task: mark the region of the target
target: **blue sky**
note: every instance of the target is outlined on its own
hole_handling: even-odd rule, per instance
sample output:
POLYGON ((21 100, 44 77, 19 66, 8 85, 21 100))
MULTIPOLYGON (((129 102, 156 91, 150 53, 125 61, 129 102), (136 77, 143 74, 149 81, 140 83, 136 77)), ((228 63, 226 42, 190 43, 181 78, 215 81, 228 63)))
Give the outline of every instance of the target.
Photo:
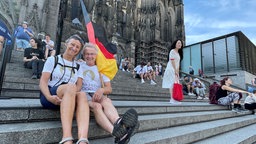
POLYGON ((185 27, 186 41, 186 45, 188 45, 206 40, 227 34, 238 31, 242 31, 256 46, 256 0, 184 0, 184 17, 185 27))

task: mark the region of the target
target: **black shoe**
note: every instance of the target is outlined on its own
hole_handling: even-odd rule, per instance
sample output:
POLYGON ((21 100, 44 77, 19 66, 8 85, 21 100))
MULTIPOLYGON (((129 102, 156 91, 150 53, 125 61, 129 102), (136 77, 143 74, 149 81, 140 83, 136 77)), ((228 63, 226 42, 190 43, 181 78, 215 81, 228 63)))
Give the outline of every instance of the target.
POLYGON ((37 79, 37 75, 33 74, 31 78, 32 79, 37 79))
POLYGON ((130 127, 127 132, 127 134, 123 137, 122 137, 118 143, 119 144, 128 144, 128 142, 129 142, 131 137, 134 135, 135 135, 135 134, 138 130, 140 125, 139 122, 139 120, 136 125, 134 127, 130 127))
POLYGON ((240 112, 248 112, 248 110, 243 108, 244 107, 240 107, 238 108, 240 112))
POLYGON ((233 112, 242 113, 249 111, 241 107, 236 107, 238 108, 233 108, 232 110, 233 112))
POLYGON ((37 79, 40 79, 41 75, 39 73, 37 76, 37 79))
POLYGON ((129 109, 122 117, 123 118, 118 119, 116 123, 114 124, 114 128, 112 134, 114 137, 115 135, 115 143, 121 144, 125 144, 129 142, 131 136, 135 133, 134 130, 139 127, 138 120, 138 116, 137 112, 133 109, 129 109))

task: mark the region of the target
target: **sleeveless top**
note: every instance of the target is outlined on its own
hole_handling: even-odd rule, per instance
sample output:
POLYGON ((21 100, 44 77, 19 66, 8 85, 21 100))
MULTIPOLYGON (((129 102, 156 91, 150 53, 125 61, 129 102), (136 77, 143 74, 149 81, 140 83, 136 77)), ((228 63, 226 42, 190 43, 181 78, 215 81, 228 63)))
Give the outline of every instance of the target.
POLYGON ((228 91, 227 90, 223 90, 222 87, 221 89, 222 85, 218 90, 216 94, 216 100, 221 99, 219 98, 226 97, 228 95, 228 91))

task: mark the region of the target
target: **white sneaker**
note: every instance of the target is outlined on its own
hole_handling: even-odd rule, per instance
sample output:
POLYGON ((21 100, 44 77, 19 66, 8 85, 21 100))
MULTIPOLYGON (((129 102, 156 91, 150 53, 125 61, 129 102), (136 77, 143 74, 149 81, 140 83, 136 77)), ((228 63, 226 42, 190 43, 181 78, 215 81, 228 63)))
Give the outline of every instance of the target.
POLYGON ((146 82, 142 79, 141 82, 142 84, 146 82))
POLYGON ((197 97, 198 100, 202 100, 203 98, 200 96, 197 97))
POLYGON ((152 85, 156 85, 156 84, 152 79, 150 84, 152 85))
POLYGON ((189 92, 188 95, 190 96, 194 95, 193 94, 189 92))
POLYGON ((170 99, 169 103, 172 104, 180 104, 182 103, 173 99, 170 99))

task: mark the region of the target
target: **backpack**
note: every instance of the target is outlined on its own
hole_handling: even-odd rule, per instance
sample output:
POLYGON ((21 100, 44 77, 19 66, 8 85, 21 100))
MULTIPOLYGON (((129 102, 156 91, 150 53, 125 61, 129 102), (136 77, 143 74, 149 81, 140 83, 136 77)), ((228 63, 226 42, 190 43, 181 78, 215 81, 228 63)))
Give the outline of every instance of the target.
POLYGON ((216 82, 215 82, 209 86, 209 103, 212 104, 218 104, 218 101, 216 99, 216 94, 218 90, 220 87, 220 85, 216 82))
MULTIPOLYGON (((54 66, 50 76, 50 81, 52 81, 52 74, 57 65, 58 64, 63 67, 67 67, 72 68, 73 72, 74 70, 75 69, 78 71, 80 67, 80 63, 79 65, 77 62, 76 67, 67 66, 62 64, 58 62, 58 58, 59 60, 58 56, 54 56, 54 66)), ((62 55, 61 56, 62 58, 62 55)), ((75 73, 75 72, 74 71, 74 73, 75 73)), ((57 81, 57 83, 58 83, 58 82, 57 81)))

